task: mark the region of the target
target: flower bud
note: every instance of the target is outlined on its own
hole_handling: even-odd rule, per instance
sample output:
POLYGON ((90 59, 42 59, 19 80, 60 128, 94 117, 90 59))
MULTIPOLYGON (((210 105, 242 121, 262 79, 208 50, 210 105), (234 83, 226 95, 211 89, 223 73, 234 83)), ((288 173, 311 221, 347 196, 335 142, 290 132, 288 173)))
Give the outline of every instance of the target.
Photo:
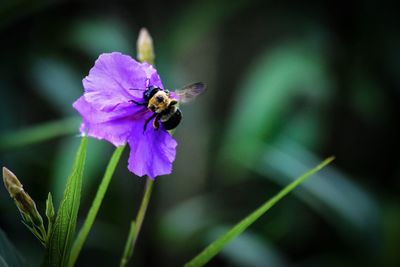
POLYGON ((147 62, 153 65, 155 57, 154 52, 153 42, 151 37, 149 33, 146 28, 142 28, 139 33, 139 34, 137 42, 137 59, 142 62, 147 62))
POLYGON ((52 200, 52 196, 50 192, 48 194, 48 198, 46 202, 46 215, 50 223, 50 220, 51 222, 55 214, 54 206, 52 200))
POLYGON ((43 225, 43 221, 41 216, 38 211, 35 203, 29 195, 24 191, 23 186, 16 176, 9 170, 3 166, 3 180, 5 187, 9 193, 11 198, 14 199, 16 205, 25 221, 28 223, 30 219, 33 223, 33 224, 39 227, 43 225))
POLYGON ((9 170, 5 167, 3 167, 3 180, 5 187, 9 193, 11 198, 14 198, 16 194, 17 194, 21 191, 23 191, 23 187, 22 185, 16 176, 9 170))

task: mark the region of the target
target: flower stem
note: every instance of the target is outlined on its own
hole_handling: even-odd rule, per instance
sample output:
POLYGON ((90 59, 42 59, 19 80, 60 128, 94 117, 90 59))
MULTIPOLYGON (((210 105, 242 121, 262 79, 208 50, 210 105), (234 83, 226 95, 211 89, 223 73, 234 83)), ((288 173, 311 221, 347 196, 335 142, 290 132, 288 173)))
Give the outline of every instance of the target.
POLYGON ((139 235, 144 218, 148 205, 151 196, 153 184, 154 184, 154 180, 151 179, 147 177, 145 189, 144 197, 143 197, 141 205, 136 218, 136 229, 134 238, 133 242, 133 246, 132 249, 133 249, 139 235))
POLYGON ((131 225, 130 231, 125 247, 124 253, 121 259, 120 267, 124 267, 129 261, 133 253, 134 248, 137 241, 146 212, 148 206, 152 191, 154 180, 147 177, 145 188, 145 192, 138 212, 135 221, 131 225))
POLYGON ((135 221, 132 221, 131 224, 130 229, 127 240, 125 246, 123 255, 120 262, 120 267, 125 267, 131 257, 133 253, 133 240, 135 236, 136 226, 135 221))
MULTIPOLYGON (((128 262, 132 256, 141 228, 145 215, 149 202, 151 195, 154 181, 147 176, 146 181, 145 190, 139 210, 136 217, 136 220, 131 222, 131 226, 125 246, 123 255, 120 262, 120 267, 125 267, 128 262)), ((139 61, 143 62, 147 62, 154 65, 154 60, 155 58, 153 42, 151 37, 146 28, 142 28, 139 33, 137 44, 137 57, 139 61)))
POLYGON ((74 266, 77 259, 79 255, 85 241, 94 222, 108 187, 117 165, 124 149, 126 145, 123 145, 116 148, 109 162, 102 180, 100 184, 94 200, 82 227, 78 234, 78 235, 74 242, 71 250, 71 254, 69 259, 68 266, 74 266))

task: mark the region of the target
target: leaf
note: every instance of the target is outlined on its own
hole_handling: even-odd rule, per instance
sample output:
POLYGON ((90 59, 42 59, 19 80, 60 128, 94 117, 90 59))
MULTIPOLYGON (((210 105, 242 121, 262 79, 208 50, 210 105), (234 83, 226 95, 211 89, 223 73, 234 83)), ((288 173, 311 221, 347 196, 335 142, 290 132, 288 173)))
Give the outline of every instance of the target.
POLYGON ((5 150, 9 150, 48 140, 57 137, 74 133, 76 133, 82 118, 74 117, 63 119, 59 120, 36 125, 20 130, 5 133, 0 136, 0 151, 5 150))
POLYGON ((196 1, 191 3, 187 6, 182 14, 178 14, 172 21, 172 25, 171 29, 175 29, 175 31, 170 32, 163 45, 167 45, 171 46, 168 53, 172 54, 176 53, 179 54, 187 48, 202 42, 205 34, 216 28, 231 17, 251 3, 253 1, 230 1, 226 0, 222 1, 216 1, 209 0, 205 1, 196 1))
POLYGON ((41 55, 41 56, 34 59, 31 66, 31 75, 33 84, 33 88, 41 97, 47 101, 49 105, 53 107, 54 111, 58 113, 60 112, 67 115, 76 114, 76 112, 70 104, 80 97, 82 90, 81 78, 82 74, 77 71, 70 62, 64 59, 52 56, 41 55))
POLYGON ((331 157, 325 160, 317 166, 304 174, 281 190, 281 191, 253 212, 216 240, 207 247, 199 254, 193 259, 184 266, 189 267, 194 267, 203 266, 222 250, 229 242, 238 236, 271 208, 279 201, 285 196, 306 180, 310 176, 314 174, 320 170, 335 159, 331 157))
MULTIPOLYGON (((79 139, 74 136, 69 136, 62 139, 56 152, 52 174, 53 179, 50 186, 52 194, 53 200, 55 203, 59 203, 62 197, 66 181, 65 173, 70 172, 70 167, 73 163, 75 152, 76 154, 75 147, 79 145, 79 139)), ((113 146, 106 142, 101 142, 93 138, 88 138, 87 151, 85 166, 85 188, 91 191, 98 177, 98 173, 102 171, 101 167, 106 165, 108 160, 107 156, 114 146, 113 146)), ((74 129, 77 130, 78 126, 74 129)))
POLYGON ((60 205, 54 224, 54 230, 50 236, 47 250, 45 256, 44 266, 58 267, 67 266, 70 250, 75 232, 78 211, 80 203, 83 171, 85 163, 87 143, 87 137, 82 137, 81 143, 77 153, 71 174, 68 178, 63 198, 60 205))
MULTIPOLYGON (((251 68, 243 81, 235 102, 232 106, 239 106, 243 108, 232 110, 231 120, 228 124, 221 153, 224 158, 242 164, 249 165, 256 164, 259 158, 260 149, 265 142, 269 143, 282 134, 280 131, 290 118, 298 113, 293 104, 300 97, 307 101, 307 107, 321 106, 329 98, 331 85, 327 72, 326 59, 323 52, 325 43, 315 45, 312 39, 305 40, 297 40, 289 44, 283 44, 272 50, 268 49, 265 54, 260 56, 257 63, 251 68)), ((321 114, 321 109, 314 109, 312 114, 321 114)), ((295 129, 296 131, 302 130, 304 125, 295 129)))
POLYGON ((75 263, 92 226, 96 217, 110 182, 115 170, 123 151, 124 151, 125 145, 116 148, 114 152, 106 169, 106 171, 99 187, 94 200, 90 209, 83 225, 72 247, 71 254, 68 266, 74 266, 75 263))
POLYGON ((21 257, 16 249, 13 245, 8 239, 6 235, 0 227, 0 267, 20 267, 24 266, 24 263, 21 257))

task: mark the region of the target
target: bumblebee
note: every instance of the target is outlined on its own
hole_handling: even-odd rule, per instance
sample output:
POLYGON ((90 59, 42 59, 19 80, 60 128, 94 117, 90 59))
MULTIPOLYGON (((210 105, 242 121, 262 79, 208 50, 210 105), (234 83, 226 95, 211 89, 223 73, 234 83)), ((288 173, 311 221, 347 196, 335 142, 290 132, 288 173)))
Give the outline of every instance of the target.
POLYGON ((182 112, 178 107, 178 103, 185 103, 190 102, 205 91, 206 87, 205 83, 198 82, 186 86, 173 92, 177 95, 177 99, 173 98, 169 90, 151 86, 144 91, 143 96, 144 102, 140 103, 133 100, 130 101, 137 105, 144 106, 155 113, 145 121, 144 128, 145 132, 149 121, 153 120, 153 128, 157 130, 161 123, 165 130, 170 130, 175 129, 181 121, 182 117, 182 112))

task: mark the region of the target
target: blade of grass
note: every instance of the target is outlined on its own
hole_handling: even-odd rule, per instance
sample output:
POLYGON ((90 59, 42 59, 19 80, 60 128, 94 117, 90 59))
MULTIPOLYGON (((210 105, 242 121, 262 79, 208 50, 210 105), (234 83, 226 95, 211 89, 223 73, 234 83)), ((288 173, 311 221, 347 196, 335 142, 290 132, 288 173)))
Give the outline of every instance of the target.
POLYGON ((125 267, 131 257, 133 253, 134 237, 135 239, 136 231, 136 226, 135 221, 132 221, 131 224, 130 229, 127 240, 125 246, 122 258, 119 266, 121 267, 125 267))
POLYGON ((13 149, 40 142, 53 138, 64 135, 76 133, 80 123, 81 119, 77 117, 71 117, 73 118, 62 119, 57 121, 49 122, 34 126, 28 128, 7 133, 0 135, 0 151, 13 149))
POLYGON ((281 191, 253 212, 216 240, 208 246, 199 254, 189 262, 185 264, 185 267, 196 267, 203 266, 222 250, 230 241, 238 236, 259 218, 264 214, 285 196, 302 183, 310 176, 314 174, 320 170, 328 164, 334 160, 334 157, 329 157, 317 166, 311 169, 294 181, 281 190, 281 191))
POLYGON ((82 183, 82 179, 86 156, 87 141, 87 137, 82 137, 82 140, 76 156, 74 164, 70 175, 68 178, 63 198, 59 207, 56 219, 55 218, 54 227, 49 239, 44 261, 44 266, 49 267, 62 267, 67 266, 70 253, 70 250, 75 232, 77 217, 80 204, 81 191, 82 183))
POLYGON ((96 217, 110 182, 115 170, 123 151, 124 151, 125 145, 123 145, 116 148, 111 158, 97 192, 94 200, 82 227, 78 234, 78 235, 73 244, 69 261, 68 266, 74 266, 82 248, 96 217))

